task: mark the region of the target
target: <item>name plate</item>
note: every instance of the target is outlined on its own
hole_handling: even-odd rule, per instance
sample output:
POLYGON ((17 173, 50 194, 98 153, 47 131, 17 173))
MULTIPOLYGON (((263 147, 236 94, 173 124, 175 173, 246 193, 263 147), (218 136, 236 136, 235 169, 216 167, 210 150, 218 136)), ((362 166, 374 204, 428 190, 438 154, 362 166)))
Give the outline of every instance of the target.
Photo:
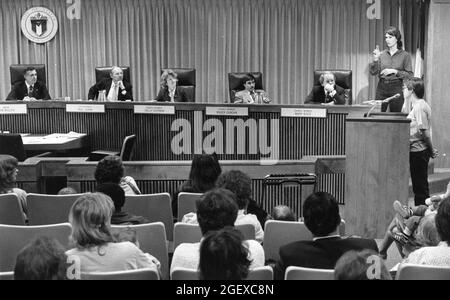
POLYGON ((105 113, 105 105, 101 105, 83 104, 67 104, 66 107, 66 112, 77 113, 105 113))
POLYGON ((282 108, 281 111, 281 117, 302 118, 326 118, 327 116, 327 111, 326 109, 304 108, 282 108))
POLYGON ((223 116, 247 116, 249 115, 248 108, 249 107, 206 107, 206 115, 223 116))
POLYGON ((0 107, 0 114, 3 115, 23 114, 27 114, 27 105, 25 104, 1 104, 0 107))
POLYGON ((137 114, 147 114, 168 115, 174 115, 175 113, 175 107, 173 106, 163 106, 143 105, 135 105, 134 108, 134 113, 137 114))

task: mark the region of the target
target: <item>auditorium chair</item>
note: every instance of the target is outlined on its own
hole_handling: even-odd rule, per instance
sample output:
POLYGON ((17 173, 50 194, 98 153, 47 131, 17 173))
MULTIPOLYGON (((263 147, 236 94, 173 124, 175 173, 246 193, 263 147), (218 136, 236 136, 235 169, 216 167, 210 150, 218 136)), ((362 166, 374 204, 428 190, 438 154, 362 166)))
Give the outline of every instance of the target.
MULTIPOLYGON (((182 267, 177 267, 172 270, 171 275, 171 280, 180 280, 184 281, 189 280, 199 280, 199 270, 190 269, 182 267)), ((245 280, 252 280, 256 281, 263 280, 273 280, 273 271, 272 267, 268 266, 264 266, 262 267, 258 267, 250 270, 248 275, 245 280)))
MULTIPOLYGON (((4 194, 0 196, 0 224, 11 225, 20 225, 25 226, 25 217, 23 213, 21 205, 17 195, 15 194, 4 194)), ((0 239, 1 241, 1 236, 0 239)))
POLYGON ((27 194, 28 216, 30 225, 43 225, 56 224, 61 223, 68 222, 68 218, 70 210, 73 204, 82 194, 64 195, 56 195, 36 194, 31 193, 27 194))
POLYGON ((0 281, 10 281, 14 280, 14 272, 12 271, 8 272, 0 272, 0 281))
POLYGON ((440 266, 420 265, 405 263, 400 264, 396 274, 396 280, 450 280, 450 266, 440 266))
POLYGON ((161 70, 161 75, 165 70, 170 70, 174 71, 177 75, 178 80, 177 87, 185 91, 188 99, 188 102, 195 102, 196 78, 196 69, 192 68, 165 68, 161 70))
POLYGON ((27 68, 32 67, 36 68, 38 81, 39 81, 43 82, 46 86, 46 74, 45 65, 43 64, 15 64, 10 66, 10 70, 11 84, 12 86, 19 82, 24 81, 24 76, 23 76, 27 68))
MULTIPOLYGON (((105 66, 101 67, 96 67, 95 69, 95 73, 96 83, 104 79, 108 79, 111 78, 110 74, 113 66, 105 66)), ((123 77, 124 81, 126 81, 131 84, 130 66, 120 66, 120 67, 123 71, 123 77)))
POLYGON ((183 216, 186 214, 191 212, 196 213, 197 209, 196 204, 197 200, 201 198, 203 194, 201 193, 194 193, 180 192, 178 195, 178 210, 177 219, 178 221, 182 221, 183 216))
POLYGON ((285 280, 334 280, 334 269, 321 269, 307 268, 295 266, 290 266, 286 269, 285 276, 285 280))
POLYGON ((328 69, 330 70, 315 70, 314 73, 314 86, 319 86, 321 85, 319 79, 322 73, 330 72, 334 74, 336 79, 336 84, 341 87, 345 89, 345 104, 348 105, 352 105, 352 70, 328 69))
POLYGON ((104 272, 81 273, 81 280, 159 280, 158 272, 154 269, 148 268, 140 268, 142 269, 128 270, 122 271, 104 272))
POLYGON ((113 155, 114 156, 118 156, 120 157, 122 161, 130 161, 132 158, 136 140, 136 135, 132 135, 126 136, 123 141, 122 146, 120 151, 108 150, 98 150, 91 152, 89 157, 89 161, 99 161, 107 156, 113 155))
POLYGON ((236 92, 243 90, 244 90, 243 81, 245 77, 246 76, 250 74, 255 78, 255 89, 258 90, 264 90, 263 86, 262 73, 260 72, 241 72, 237 73, 228 73, 230 103, 234 103, 235 101, 235 96, 236 92))

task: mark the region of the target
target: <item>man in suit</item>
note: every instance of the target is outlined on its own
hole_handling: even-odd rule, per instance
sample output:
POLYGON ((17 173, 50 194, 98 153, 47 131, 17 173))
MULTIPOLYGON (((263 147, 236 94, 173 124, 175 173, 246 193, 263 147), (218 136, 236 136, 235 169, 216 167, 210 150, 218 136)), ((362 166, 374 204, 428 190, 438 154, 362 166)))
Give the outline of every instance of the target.
POLYGON ((99 91, 105 91, 105 95, 106 101, 118 101, 133 100, 132 93, 132 88, 131 84, 123 80, 123 71, 120 67, 114 66, 111 70, 110 74, 110 78, 106 78, 101 80, 91 87, 89 91, 88 99, 91 100, 98 99, 99 91))
POLYGON ((26 101, 35 100, 47 100, 51 99, 47 88, 43 82, 38 81, 36 68, 32 67, 28 67, 24 72, 24 76, 25 80, 17 83, 14 85, 11 91, 8 95, 6 99, 9 100, 22 100, 26 101))
POLYGON ((246 104, 261 103, 270 103, 270 100, 264 90, 255 90, 255 79, 253 75, 247 74, 244 78, 242 83, 244 88, 245 89, 237 92, 236 91, 234 103, 242 103, 246 104))
POLYGON ((321 86, 314 86, 312 90, 306 99, 305 104, 317 104, 334 105, 336 104, 341 105, 345 104, 345 90, 341 87, 335 84, 335 78, 334 73, 328 72, 321 75, 319 79, 321 86))
POLYGON ((325 192, 318 192, 309 196, 305 201, 303 207, 305 225, 311 232, 313 236, 313 241, 298 241, 282 246, 279 251, 280 259, 277 263, 275 269, 275 275, 276 279, 284 279, 285 269, 290 266, 297 266, 309 268, 328 269, 334 269, 336 263, 341 256, 348 251, 353 250, 359 251, 365 249, 373 250, 378 254, 378 248, 375 240, 352 237, 344 238, 339 235, 338 230, 341 221, 338 204, 333 196, 325 192))

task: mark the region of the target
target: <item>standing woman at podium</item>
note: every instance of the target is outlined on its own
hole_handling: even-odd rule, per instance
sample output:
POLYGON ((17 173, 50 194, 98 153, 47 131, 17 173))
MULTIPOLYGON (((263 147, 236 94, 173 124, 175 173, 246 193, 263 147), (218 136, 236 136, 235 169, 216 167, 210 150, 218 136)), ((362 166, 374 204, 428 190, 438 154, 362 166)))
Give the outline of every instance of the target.
POLYGON ((401 112, 404 101, 402 94, 402 90, 403 80, 410 78, 413 75, 411 58, 409 53, 402 49, 403 46, 401 33, 396 27, 389 27, 385 32, 385 39, 387 48, 381 52, 378 45, 373 52, 373 61, 370 65, 370 74, 379 76, 379 80, 376 91, 376 100, 383 100, 399 93, 400 97, 382 104, 381 111, 386 112, 389 105, 389 107, 391 112, 401 112))
POLYGON ((424 99, 424 83, 422 79, 414 77, 404 82, 403 89, 403 95, 405 99, 405 103, 401 111, 408 114, 407 118, 411 120, 410 127, 410 170, 415 203, 416 206, 425 204, 425 200, 429 197, 428 172, 428 167, 429 159, 437 157, 437 152, 433 147, 430 134, 431 128, 431 108, 424 99))

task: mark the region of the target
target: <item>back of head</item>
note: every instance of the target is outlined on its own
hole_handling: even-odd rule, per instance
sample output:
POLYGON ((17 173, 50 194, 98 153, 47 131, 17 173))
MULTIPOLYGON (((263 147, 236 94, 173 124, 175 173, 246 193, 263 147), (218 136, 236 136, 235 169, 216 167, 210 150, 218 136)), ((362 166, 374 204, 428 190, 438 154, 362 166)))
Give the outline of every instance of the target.
POLYGON ((219 189, 214 189, 204 194, 196 203, 197 209, 197 217, 199 225, 203 235, 210 231, 219 230, 227 226, 234 226, 234 223, 237 217, 238 208, 234 199, 235 197, 233 193, 227 190, 218 188, 219 189))
POLYGON ((342 255, 335 265, 335 280, 390 280, 392 279, 383 261, 376 252, 369 250, 364 250, 359 252, 355 251, 349 251, 342 255))
POLYGON ((4 193, 8 190, 14 187, 14 185, 16 181, 16 179, 14 175, 15 170, 18 166, 18 160, 14 157, 10 155, 0 155, 0 193, 4 193))
POLYGON ((424 82, 421 78, 415 77, 405 79, 403 85, 415 94, 417 98, 422 99, 424 98, 425 94, 425 89, 424 82))
POLYGON ((244 173, 240 171, 236 170, 231 170, 233 171, 228 171, 220 175, 215 186, 229 190, 235 194, 237 200, 237 204, 240 210, 245 209, 250 201, 252 193, 252 182, 250 177, 244 173))
POLYGON ((291 209, 291 208, 285 205, 277 205, 273 210, 273 218, 274 220, 285 221, 297 221, 296 215, 295 214, 291 209))
POLYGON ((67 262, 67 258, 65 254, 65 250, 61 244, 57 240, 46 237, 39 237, 27 244, 18 254, 14 271, 14 280, 62 280, 66 279, 67 262))
POLYGON ((102 183, 104 184, 99 184, 97 187, 97 192, 103 193, 111 198, 114 204, 114 207, 116 212, 120 212, 125 202, 125 193, 123 189, 121 188, 119 184, 113 183, 102 183))
POLYGON ((124 170, 123 166, 122 161, 119 157, 115 156, 107 156, 101 160, 98 164, 95 171, 95 177, 97 184, 106 183, 117 183, 118 185, 124 174, 124 170))
POLYGON ((195 155, 193 159, 189 177, 192 186, 197 192, 203 193, 213 188, 215 185, 217 179, 221 173, 221 168, 218 160, 215 154, 211 155, 203 154, 201 155, 195 155))
POLYGON ((74 189, 70 187, 64 187, 66 188, 62 188, 58 193, 58 195, 70 195, 77 194, 77 191, 74 189))
POLYGON ((436 227, 441 240, 446 243, 450 245, 450 198, 447 198, 440 203, 437 214, 435 218, 436 227))
POLYGON ((331 194, 324 192, 317 192, 308 196, 303 205, 303 210, 304 222, 306 226, 312 233, 316 237, 326 236, 336 231, 341 221, 338 204, 335 198, 331 194))
POLYGON ((71 208, 69 215, 69 221, 72 226, 72 232, 70 238, 71 243, 76 247, 80 249, 84 249, 103 245, 113 241, 110 225, 111 217, 114 210, 114 205, 111 199, 103 193, 92 193, 90 194, 84 194, 77 199, 71 208))
POLYGON ((420 245, 425 246, 436 246, 440 243, 440 238, 437 229, 435 220, 436 214, 432 213, 425 216, 421 219, 415 235, 417 241, 420 245))
POLYGON ((244 239, 241 233, 237 230, 233 228, 223 228, 225 229, 210 232, 201 243, 200 252, 199 271, 200 269, 200 279, 207 280, 240 280, 245 279, 248 275, 251 262, 248 258, 249 254, 249 251, 243 244, 244 239))

